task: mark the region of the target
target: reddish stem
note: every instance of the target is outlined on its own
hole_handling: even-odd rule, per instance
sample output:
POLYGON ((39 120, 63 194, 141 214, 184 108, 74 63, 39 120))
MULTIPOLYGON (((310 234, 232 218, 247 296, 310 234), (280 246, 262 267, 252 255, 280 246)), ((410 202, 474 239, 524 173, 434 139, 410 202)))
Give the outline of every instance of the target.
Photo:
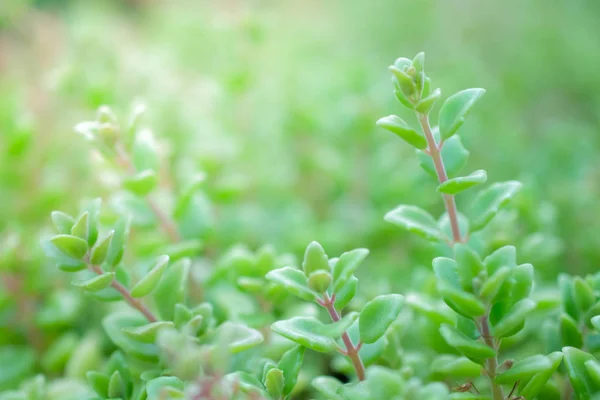
MULTIPOLYGON (((448 178, 443 161, 441 153, 441 149, 442 145, 437 144, 433 135, 427 114, 418 114, 420 124, 425 135, 428 145, 428 153, 431 157, 435 168, 439 183, 441 184, 448 180, 448 178)), ((458 213, 456 203, 453 195, 444 194, 442 195, 447 213, 450 221, 453 239, 453 243, 458 243, 462 241, 458 220, 458 213)))
MULTIPOLYGON (((342 333, 342 340, 346 348, 345 354, 349 357, 353 364, 359 381, 365 380, 365 368, 359 353, 362 343, 360 343, 355 347, 347 332, 342 333)), ((319 304, 326 308, 333 322, 336 322, 340 320, 340 316, 335 308, 334 301, 335 303, 335 294, 331 299, 325 292, 323 301, 319 301, 319 304)))

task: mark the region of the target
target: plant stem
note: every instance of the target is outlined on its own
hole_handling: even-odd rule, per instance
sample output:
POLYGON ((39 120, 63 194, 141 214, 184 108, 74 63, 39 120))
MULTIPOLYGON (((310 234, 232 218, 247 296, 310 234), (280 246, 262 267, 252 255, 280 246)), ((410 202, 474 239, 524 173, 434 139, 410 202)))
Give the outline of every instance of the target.
MULTIPOLYGON (((161 227, 168 236, 172 242, 180 242, 182 239, 174 222, 169 217, 150 196, 146 196, 146 201, 158 220, 161 227)), ((119 161, 126 169, 128 173, 135 174, 136 170, 128 155, 121 144, 119 142, 116 146, 117 156, 119 161)))
MULTIPOLYGON (((418 113, 417 115, 421 126, 428 144, 428 150, 433 162, 440 185, 449 179, 448 178, 443 161, 441 153, 441 147, 443 146, 437 144, 433 135, 427 114, 422 114, 418 113)), ((447 213, 450 221, 453 239, 453 243, 458 243, 462 241, 458 220, 458 213, 455 200, 453 195, 444 194, 442 195, 447 213)))
MULTIPOLYGON (((486 364, 486 372, 489 378, 493 396, 493 400, 503 400, 504 396, 503 391, 501 385, 497 385, 494 381, 496 376, 496 372, 498 365, 497 356, 487 359, 486 364)), ((481 334, 486 344, 490 347, 496 350, 497 348, 494 342, 494 339, 491 333, 488 317, 489 313, 482 317, 480 321, 481 329, 481 334)))
MULTIPOLYGON (((346 354, 350 359, 355 369, 359 381, 363 381, 365 378, 365 367, 359 354, 360 344, 356 346, 353 344, 347 332, 342 333, 342 340, 346 348, 346 354)), ((319 304, 326 308, 332 320, 336 322, 340 320, 340 316, 335 308, 334 301, 334 297, 330 298, 326 293, 323 295, 324 299, 319 304)))
MULTIPOLYGON (((149 322, 157 322, 158 320, 150 310, 140 301, 132 297, 127 288, 115 279, 112 280, 111 287, 118 291, 123 297, 125 301, 144 315, 149 322)), ((100 266, 96 265, 88 264, 88 268, 92 271, 99 275, 103 274, 104 272, 100 266)))

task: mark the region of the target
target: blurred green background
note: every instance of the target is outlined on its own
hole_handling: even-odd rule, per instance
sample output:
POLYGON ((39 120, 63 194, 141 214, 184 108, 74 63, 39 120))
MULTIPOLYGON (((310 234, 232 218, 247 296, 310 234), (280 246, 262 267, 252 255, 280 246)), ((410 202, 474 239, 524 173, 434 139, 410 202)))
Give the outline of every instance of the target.
MULTIPOLYGON (((489 91, 460 132, 471 155, 467 170, 487 169, 490 182, 517 178, 526 184, 515 208, 498 219, 491 229, 496 247, 509 242, 519 245, 521 261, 534 263, 543 279, 554 280, 558 272, 585 273, 595 271, 600 260, 600 28, 600 2, 592 0, 512 0, 238 1, 122 1, 0 0, 0 256, 19 269, 47 265, 38 246, 39 236, 49 225, 49 214, 53 209, 74 210, 81 197, 106 196, 115 184, 72 127, 81 120, 92 119, 98 106, 106 103, 124 117, 135 102, 142 100, 148 107, 147 124, 160 140, 169 163, 164 175, 172 178, 194 169, 206 172, 203 235, 215 255, 241 241, 254 248, 269 242, 279 250, 300 254, 310 240, 319 240, 332 255, 356 247, 369 247, 373 254, 362 274, 369 277, 362 289, 385 292, 381 285, 406 287, 406 273, 420 264, 428 266, 434 252, 430 245, 382 221, 385 213, 400 203, 418 204, 438 216, 444 210, 433 181, 421 171, 412 150, 374 124, 379 117, 393 113, 415 122, 394 100, 387 66, 400 56, 409 57, 425 50, 429 74, 446 96, 466 87, 483 87, 489 91)), ((49 265, 40 275, 54 276, 58 273, 49 265)), ((468 202, 469 194, 458 197, 459 208, 468 202)))

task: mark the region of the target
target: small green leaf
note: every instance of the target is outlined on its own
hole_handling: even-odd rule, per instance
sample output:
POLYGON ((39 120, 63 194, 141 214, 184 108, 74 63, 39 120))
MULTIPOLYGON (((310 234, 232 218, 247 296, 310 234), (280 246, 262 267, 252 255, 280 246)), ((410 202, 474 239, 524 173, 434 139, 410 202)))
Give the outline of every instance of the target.
POLYGON ((373 343, 385 334, 391 323, 395 321, 399 314, 404 303, 404 296, 397 294, 391 294, 389 295, 382 295, 375 298, 366 304, 360 314, 359 321, 359 328, 361 341, 368 344, 373 343))
POLYGON ((86 207, 86 212, 88 213, 87 222, 87 234, 86 236, 88 244, 90 247, 94 245, 97 239, 98 235, 98 220, 100 212, 102 201, 100 198, 95 198, 88 203, 86 207))
POLYGON ((333 277, 334 293, 341 289, 352 276, 358 267, 369 254, 369 250, 363 248, 359 248, 343 253, 339 258, 333 267, 333 277))
POLYGON ((461 289, 457 289, 450 285, 442 282, 443 283, 438 284, 438 288, 448 306, 458 313, 468 318, 472 318, 479 317, 485 314, 486 308, 485 306, 478 297, 461 289))
POLYGON ((519 191, 522 186, 521 182, 513 181, 496 183, 481 191, 474 199, 470 210, 471 232, 477 231, 483 228, 496 216, 500 209, 508 204, 513 196, 519 191))
POLYGON ((511 276, 512 269, 508 266, 504 266, 499 269, 490 277, 485 281, 481 288, 480 297, 489 303, 493 302, 493 301, 497 295, 507 279, 511 276))
POLYGON ((146 343, 155 343, 157 333, 162 329, 168 327, 175 327, 174 323, 170 321, 158 321, 144 325, 135 327, 124 328, 123 331, 126 335, 135 340, 146 343))
POLYGON ((34 373, 34 369, 36 364, 36 356, 33 349, 29 347, 13 345, 4 345, 0 347, 0 392, 13 388, 15 384, 34 373))
POLYGON ((273 399, 281 399, 283 394, 284 386, 284 375, 283 371, 277 368, 272 368, 267 372, 264 383, 267 390, 273 399))
POLYGON ((593 290, 590 286, 585 280, 580 277, 575 277, 573 281, 573 285, 575 298, 575 302, 579 310, 584 313, 589 310, 596 301, 594 295, 593 290))
POLYGON ((478 254, 471 249, 468 245, 461 243, 454 244, 454 257, 457 265, 456 269, 459 277, 462 288, 470 292, 473 292, 473 279, 479 275, 484 268, 482 261, 478 254))
POLYGON ((337 311, 340 312, 347 306, 354 297, 357 291, 358 280, 355 276, 351 276, 349 280, 335 293, 336 296, 334 305, 337 311))
POLYGON ((263 335, 257 330, 250 328, 243 324, 226 321, 217 328, 217 337, 226 341, 230 351, 234 354, 250 349, 262 343, 264 339, 263 335))
POLYGON ((559 274, 558 284, 560 289, 564 311, 574 319, 578 320, 580 315, 580 311, 577 305, 575 300, 574 287, 574 283, 572 277, 566 274, 559 274))
POLYGON ((102 325, 106 333, 113 343, 126 353, 147 361, 154 362, 158 361, 159 349, 154 343, 144 343, 133 339, 123 332, 124 329, 142 326, 147 324, 146 319, 141 315, 137 314, 133 314, 129 313, 112 313, 107 315, 102 321, 102 325))
POLYGON ((591 395, 595 393, 600 387, 596 383, 586 367, 586 362, 596 359, 590 354, 572 347, 564 347, 562 351, 564 355, 564 363, 573 388, 579 399, 591 399, 591 395))
MULTIPOLYGON (((467 163, 470 153, 463 145, 459 135, 455 135, 444 142, 441 152, 442 157, 447 174, 451 178, 455 177, 467 163)), ((438 179, 435 167, 431 157, 423 151, 417 150, 417 153, 420 167, 427 173, 435 179, 438 179)), ((439 139, 439 132, 435 127, 433 131, 435 137, 439 139)))
POLYGON ((54 226, 59 234, 69 234, 73 225, 75 224, 74 218, 67 214, 63 212, 59 211, 53 211, 51 214, 51 218, 54 226))
POLYGON ((157 286, 161 279, 165 270, 168 265, 169 261, 169 256, 163 255, 158 258, 156 263, 152 269, 131 289, 131 293, 132 297, 137 298, 142 297, 148 294, 154 290, 157 286))
POLYGON ((486 171, 482 170, 478 170, 465 177, 458 177, 447 180, 443 183, 438 186, 437 190, 442 193, 451 194, 453 195, 459 193, 468 189, 476 185, 484 183, 487 179, 487 175, 486 171))
POLYGON ((485 90, 480 88, 475 88, 471 89, 466 89, 455 94, 446 99, 439 112, 439 126, 441 137, 445 140, 453 136, 456 132, 463 124, 467 115, 474 104, 485 92, 485 90))
POLYGON ((461 378, 468 378, 479 375, 481 372, 481 365, 474 362, 465 357, 452 355, 448 355, 444 354, 436 357, 431 364, 431 371, 444 377, 461 378))
POLYGON ((424 114, 428 114, 435 104, 440 98, 442 93, 440 89, 436 88, 431 94, 417 103, 416 110, 420 113, 424 114))
POLYGON ((160 248, 160 252, 169 256, 172 262, 177 261, 183 258, 190 258, 197 257, 200 253, 203 247, 203 242, 199 239, 190 239, 174 243, 170 243, 160 248))
POLYGON ((98 242, 92 250, 90 258, 90 263, 93 265, 99 265, 103 263, 108 253, 110 245, 114 235, 114 231, 110 231, 107 236, 98 242))
POLYGON ((562 313, 560 317, 560 332, 563 345, 578 348, 583 348, 583 337, 578 326, 576 321, 571 318, 568 314, 562 313))
POLYGON ((325 293, 328 289, 332 281, 332 277, 330 271, 319 270, 310 274, 308 281, 308 287, 318 293, 325 293))
POLYGON ((151 170, 145 170, 140 172, 133 176, 127 177, 123 182, 123 187, 133 193, 139 196, 145 196, 151 192, 157 185, 158 179, 155 171, 151 170))
POLYGON ((311 301, 315 300, 318 296, 317 293, 312 290, 308 287, 306 276, 299 270, 292 267, 285 267, 270 271, 266 276, 266 279, 283 287, 290 293, 304 300, 311 301))
POLYGON ((584 364, 591 379, 594 383, 596 386, 600 387, 600 364, 598 361, 594 360, 589 360, 584 363, 584 364))
POLYGON ((122 378, 120 373, 118 370, 113 372, 109 381, 108 390, 108 397, 113 398, 120 398, 126 396, 126 388, 125 383, 122 378))
POLYGON ((395 115, 389 115, 391 116, 384 117, 378 120, 376 124, 381 127, 395 134, 409 144, 418 149, 423 149, 427 148, 427 141, 424 136, 419 133, 415 130, 408 126, 408 124, 399 117, 395 115))
POLYGON ((298 377, 303 361, 305 351, 305 347, 301 346, 296 346, 285 352, 276 367, 283 371, 285 380, 283 395, 286 396, 292 392, 297 383, 298 377))
POLYGON ((540 393, 544 388, 544 387, 553 374, 558 368, 561 363, 564 355, 560 352, 555 352, 548 355, 547 358, 551 361, 552 365, 551 367, 542 372, 537 374, 531 378, 523 388, 519 390, 519 395, 523 396, 526 399, 532 399, 540 393))
POLYGON ((187 291, 190 266, 191 263, 189 259, 182 259, 172 264, 165 272, 153 292, 153 297, 155 301, 155 305, 162 319, 167 320, 172 320, 174 316, 175 305, 178 303, 183 303, 186 297, 187 291))
POLYGON ((495 274, 497 270, 504 266, 507 266, 512 268, 516 266, 516 248, 513 246, 505 246, 498 249, 484 259, 484 263, 489 277, 495 274))
POLYGON ((482 364, 485 360, 496 356, 496 351, 492 348, 476 340, 469 338, 455 328, 447 324, 443 324, 440 329, 440 332, 448 344, 456 349, 468 358, 477 363, 482 364))
POLYGON ((88 243, 84 240, 78 237, 64 234, 60 234, 55 236, 50 239, 51 243, 62 252, 67 255, 74 258, 79 259, 83 258, 87 252, 88 248, 88 243))
POLYGON ((80 281, 73 281, 72 285, 83 289, 90 292, 96 292, 106 288, 110 286, 114 280, 115 272, 107 272, 102 274, 86 280, 80 281))
POLYGON ((521 264, 514 268, 512 278, 514 282, 511 291, 512 298, 515 302, 523 299, 527 297, 531 294, 533 288, 534 280, 534 267, 530 264, 521 264))
POLYGON ((433 241, 443 241, 443 235, 438 227, 436 220, 428 213, 419 207, 407 205, 401 205, 386 214, 384 220, 398 226, 399 226, 424 238, 433 241))
POLYGON ((321 270, 325 271, 329 271, 330 267, 328 262, 328 258, 322 246, 318 242, 314 241, 307 246, 304 256, 304 259, 302 264, 302 268, 306 277, 310 276, 311 273, 321 270))
POLYGON ((122 217, 117 221, 113 227, 114 229, 114 233, 111 241, 109 247, 106 257, 105 262, 111 266, 115 267, 119 264, 121 260, 124 253, 125 247, 125 243, 129 234, 129 219, 122 217))
POLYGON ((328 376, 318 376, 312 380, 311 384, 313 388, 327 399, 336 400, 343 400, 343 397, 337 394, 338 391, 342 385, 342 383, 336 379, 332 377, 328 376))
POLYGON ((523 299, 512 306, 508 312, 492 327, 492 331, 495 337, 502 338, 516 334, 515 329, 517 329, 524 324, 526 318, 536 307, 535 301, 528 299, 523 299))
POLYGON ((411 96, 416 90, 416 85, 412 77, 402 70, 397 68, 396 66, 390 66, 389 69, 393 74, 398 86, 402 93, 406 96, 411 96))
POLYGON ((334 339, 321 333, 324 329, 324 324, 312 317, 295 317, 288 320, 280 320, 271 325, 271 329, 282 336, 315 351, 322 352, 328 352, 336 349, 337 345, 334 339))
POLYGON ((536 355, 524 359, 514 364, 511 368, 504 372, 497 375, 495 381, 499 384, 507 384, 519 381, 524 380, 538 373, 540 373, 552 367, 552 362, 548 357, 540 355, 536 355))
POLYGON ((43 241, 41 245, 45 255, 55 263, 59 269, 68 272, 74 272, 86 269, 87 265, 83 260, 74 258, 67 255, 61 251, 50 241, 43 241))
POLYGON ((147 400, 162 400, 166 398, 170 399, 173 397, 166 395, 170 389, 184 390, 185 385, 179 378, 172 376, 162 376, 151 380, 146 383, 147 400))
POLYGON ((78 237, 84 240, 87 240, 88 230, 88 219, 89 213, 85 212, 81 214, 75 223, 72 227, 71 231, 71 235, 78 237))
POLYGON ((405 382, 398 376, 397 372, 380 366, 372 366, 367 371, 367 377, 366 384, 369 390, 369 393, 373 399, 391 399, 402 394, 405 382))
POLYGON ((89 384, 96 393, 100 396, 104 398, 108 398, 108 389, 110 378, 108 375, 99 372, 93 371, 88 371, 86 375, 89 384))

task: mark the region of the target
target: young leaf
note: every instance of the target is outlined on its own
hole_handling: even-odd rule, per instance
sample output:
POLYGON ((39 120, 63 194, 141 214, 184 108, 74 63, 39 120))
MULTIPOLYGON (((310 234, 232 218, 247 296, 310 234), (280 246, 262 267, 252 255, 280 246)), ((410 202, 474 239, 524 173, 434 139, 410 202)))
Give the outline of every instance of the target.
POLYGON ((485 92, 485 90, 480 88, 474 88, 472 89, 466 89, 455 94, 446 99, 439 112, 439 127, 442 139, 446 140, 455 134, 457 130, 461 127, 464 122, 467 115, 474 104, 485 92))
POLYGON ((458 378, 468 378, 479 375, 481 371, 481 365, 477 364, 465 357, 445 354, 436 357, 431 364, 431 371, 436 374, 438 374, 445 378, 447 377, 458 378))
POLYGON ((281 399, 283 394, 284 386, 284 375, 283 371, 277 368, 272 368, 267 372, 264 383, 267 390, 273 399, 281 399))
POLYGON ((126 328, 132 328, 141 326, 147 324, 146 318, 138 314, 124 313, 110 313, 102 321, 102 325, 106 333, 113 343, 126 353, 146 361, 154 362, 158 361, 159 349, 154 343, 144 343, 133 339, 122 331, 126 328))
POLYGON ((454 244, 454 256, 456 263, 456 268, 462 288, 470 292, 473 292, 473 279, 479 275, 483 271, 484 267, 481 259, 478 254, 473 251, 468 245, 461 243, 454 244))
POLYGON ((175 327, 174 323, 170 321, 159 321, 136 327, 123 328, 123 331, 126 335, 135 340, 146 343, 154 343, 157 335, 160 330, 167 327, 175 327))
POLYGON ((187 284, 189 275, 190 265, 190 259, 183 259, 172 264, 164 273, 162 278, 154 290, 153 295, 156 307, 162 319, 167 320, 172 320, 174 315, 175 304, 184 302, 187 292, 187 284))
POLYGON ((89 213, 84 211, 77 220, 71 229, 71 235, 78 237, 84 240, 87 240, 88 230, 88 219, 89 213))
POLYGON ((154 267, 131 289, 131 293, 132 297, 137 298, 142 297, 148 294, 154 290, 162 277, 165 270, 169 262, 169 256, 163 255, 158 258, 156 263, 154 267))
POLYGON ((63 253, 69 256, 74 258, 79 259, 83 258, 87 252, 88 248, 88 243, 84 240, 78 237, 64 234, 60 234, 55 236, 50 239, 51 243, 63 253))
POLYGON ((548 355, 547 358, 552 362, 552 366, 544 371, 533 376, 519 391, 519 395, 523 396, 525 399, 534 398, 543 390, 544 386, 558 368, 561 363, 564 355, 560 352, 555 352, 548 355))
POLYGON ((351 278, 358 267, 369 254, 369 250, 363 248, 359 248, 343 253, 335 263, 333 266, 333 279, 334 293, 340 290, 347 282, 351 278))
POLYGON ((482 170, 478 170, 465 177, 458 177, 447 180, 438 186, 437 190, 442 193, 449 194, 453 195, 459 193, 468 189, 476 185, 484 183, 487 179, 487 175, 486 171, 482 170))
POLYGON ((54 226, 59 234, 69 234, 73 225, 75 224, 74 218, 67 214, 60 211, 53 211, 51 214, 51 218, 54 226))
POLYGON ((455 328, 444 323, 440 328, 440 333, 449 345, 455 348, 464 355, 473 361, 482 364, 485 360, 496 356, 496 351, 492 348, 479 341, 469 338, 455 328))
POLYGON ((374 342, 384 335, 391 323, 395 321, 399 314, 404 303, 404 296, 397 294, 391 294, 389 295, 382 295, 375 298, 366 304, 360 314, 359 323, 360 338, 363 343, 369 344, 374 342))
POLYGON ((496 376, 495 382, 501 384, 507 384, 527 379, 528 378, 547 369, 552 367, 552 362, 548 357, 540 355, 535 355, 522 360, 514 364, 511 368, 504 372, 496 376))
POLYGON ((158 179, 155 171, 151 170, 145 170, 140 172, 133 176, 127 177, 123 182, 123 187, 133 193, 139 196, 145 196, 151 192, 157 185, 158 179))
POLYGON ((512 278, 514 282, 511 291, 513 301, 518 301, 527 297, 531 294, 533 288, 534 282, 534 270, 532 264, 521 264, 514 268, 512 278))
POLYGON ((226 321, 217 328, 217 337, 225 339, 231 352, 234 354, 247 350, 260 344, 264 341, 263 335, 257 330, 250 328, 243 324, 226 321))
POLYGON ((470 212, 471 228, 471 233, 482 229, 496 216, 500 209, 508 204, 513 196, 517 193, 522 186, 521 182, 513 181, 496 183, 481 191, 475 198, 472 203, 470 212))
POLYGON ((73 281, 72 285, 83 289, 90 292, 96 292, 106 288, 110 286, 114 280, 115 272, 108 272, 89 279, 81 281, 73 281))
POLYGON ((310 274, 308 281, 308 287, 318 293, 325 293, 328 289, 332 281, 332 277, 330 271, 319 270, 310 274))
POLYGON ((120 373, 118 370, 113 372, 109 381, 108 390, 108 396, 111 398, 118 398, 126 396, 126 390, 125 383, 122 378, 120 373))
POLYGON ((93 265, 99 265, 103 263, 106 258, 112 239, 114 235, 114 231, 110 231, 107 236, 98 243, 96 245, 92 250, 90 258, 90 263, 93 265))
POLYGON ((295 317, 288 320, 280 320, 271 325, 271 329, 282 336, 299 344, 318 352, 328 352, 336 349, 337 345, 334 339, 320 333, 323 329, 323 324, 315 318, 309 317, 295 317))
POLYGON ((482 286, 479 294, 482 299, 489 303, 493 302, 502 287, 508 278, 511 276, 512 270, 509 266, 504 266, 499 269, 490 277, 486 280, 482 286))
POLYGON ((524 324, 526 317, 535 309, 536 305, 535 301, 528 299, 523 299, 512 306, 508 312, 492 327, 492 331, 495 337, 500 338, 510 336, 516 333, 515 330, 524 324))
POLYGON ((292 267, 284 267, 271 271, 266 275, 266 279, 283 287, 290 293, 304 300, 311 301, 315 300, 319 295, 308 287, 306 276, 299 270, 292 267))
POLYGON ((562 313, 560 317, 560 332, 563 345, 578 348, 583 348, 583 337, 578 326, 576 321, 571 318, 568 314, 562 313))
POLYGON ((429 113, 430 111, 441 96, 441 91, 438 87, 434 91, 425 98, 418 102, 416 106, 416 110, 420 113, 425 114, 429 113))
POLYGON ((394 398, 402 393, 404 388, 404 381, 400 379, 395 371, 379 366, 373 366, 368 369, 366 384, 369 388, 369 392, 373 399, 390 399, 394 398))
POLYGON ((354 297, 356 293, 358 284, 358 280, 355 276, 351 276, 348 280, 336 293, 335 301, 334 305, 337 311, 340 312, 347 306, 354 297))
POLYGON ((564 363, 573 388, 579 399, 590 399, 592 394, 594 394, 600 387, 596 383, 586 367, 585 363, 595 358, 590 354, 572 347, 564 347, 562 351, 564 355, 564 363))
POLYGON ((342 384, 341 382, 334 378, 329 376, 320 376, 313 379, 311 383, 312 387, 323 396, 328 399, 335 400, 343 400, 344 398, 340 395, 337 394, 342 384))
POLYGON ((443 234, 439 229, 435 220, 431 215, 419 207, 407 205, 401 205, 386 214, 384 220, 398 226, 399 226, 424 238, 433 241, 443 241, 443 234))
POLYGON ((283 391, 283 395, 286 396, 290 394, 296 385, 298 377, 303 361, 305 351, 305 347, 301 346, 296 346, 285 352, 276 367, 283 371, 285 382, 283 391))
POLYGON ((87 380, 89 384, 96 393, 100 396, 104 398, 108 398, 108 389, 110 378, 108 375, 99 372, 93 371, 88 371, 86 374, 87 380))
POLYGON ((69 272, 74 272, 86 269, 87 265, 83 260, 74 258, 65 254, 65 253, 61 251, 50 241, 43 241, 42 244, 42 248, 46 256, 54 262, 55 262, 58 268, 64 271, 69 272))
POLYGON ((179 378, 172 376, 162 376, 151 380, 146 383, 146 388, 147 396, 146 400, 161 400, 166 397, 170 399, 173 398, 167 394, 169 389, 184 390, 185 384, 179 378))
POLYGON ((575 302, 579 310, 585 313, 596 302, 594 294, 592 289, 586 281, 580 277, 575 277, 573 281, 573 285, 575 298, 575 302))
POLYGON ((389 115, 391 116, 384 117, 378 120, 376 124, 381 127, 395 134, 409 144, 418 149, 423 149, 427 148, 427 141, 424 136, 408 126, 408 124, 399 117, 395 115, 389 115))
POLYGON ((310 276, 311 273, 321 270, 327 271, 331 270, 328 262, 328 258, 322 246, 318 242, 314 241, 307 246, 304 256, 304 259, 302 264, 302 268, 306 277, 310 276))

